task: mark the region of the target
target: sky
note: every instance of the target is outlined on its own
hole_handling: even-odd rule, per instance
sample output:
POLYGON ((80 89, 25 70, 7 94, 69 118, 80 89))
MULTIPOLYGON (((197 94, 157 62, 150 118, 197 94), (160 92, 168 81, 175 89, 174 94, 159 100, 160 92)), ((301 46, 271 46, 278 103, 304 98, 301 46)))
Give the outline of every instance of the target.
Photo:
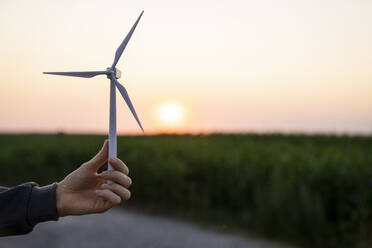
MULTIPOLYGON (((249 1, 225 0, 151 1, 33 0, 0 1, 0 132, 55 132, 78 133, 107 133, 109 108, 109 82, 104 75, 89 79, 44 75, 43 71, 103 70, 111 65, 117 48, 142 10, 145 12, 117 66, 122 72, 121 82, 127 89, 147 134, 163 132, 194 133, 227 132, 291 132, 372 134, 372 28, 372 0, 322 0, 263 0, 249 1)), ((117 98, 118 121, 117 125, 119 134, 137 134, 141 131, 118 93, 117 98)))

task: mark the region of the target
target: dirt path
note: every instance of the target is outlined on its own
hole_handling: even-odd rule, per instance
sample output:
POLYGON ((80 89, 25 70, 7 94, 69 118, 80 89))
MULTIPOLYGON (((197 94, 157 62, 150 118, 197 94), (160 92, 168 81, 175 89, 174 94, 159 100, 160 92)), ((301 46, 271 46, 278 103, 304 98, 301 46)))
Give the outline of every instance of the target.
POLYGON ((234 235, 217 233, 203 229, 197 226, 179 221, 162 217, 157 217, 119 210, 113 210, 100 215, 92 215, 77 217, 66 217, 57 222, 49 222, 37 225, 32 233, 27 235, 0 238, 0 248, 35 248, 50 247, 57 248, 68 247, 91 248, 102 247, 161 248, 182 247, 203 248, 223 248, 227 247, 236 248, 246 247, 253 248, 289 248, 289 246, 285 246, 254 238, 241 237, 234 235))

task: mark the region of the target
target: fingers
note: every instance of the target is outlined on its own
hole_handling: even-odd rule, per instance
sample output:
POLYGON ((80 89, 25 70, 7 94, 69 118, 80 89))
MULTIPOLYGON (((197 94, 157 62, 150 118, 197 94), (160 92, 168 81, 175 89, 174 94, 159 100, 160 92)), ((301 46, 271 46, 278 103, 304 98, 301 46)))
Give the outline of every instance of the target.
POLYGON ((113 170, 114 171, 105 171, 100 174, 104 179, 109 180, 125 187, 126 188, 130 187, 132 183, 132 181, 128 176, 121 172, 113 170))
POLYGON ((96 171, 97 170, 107 161, 108 153, 108 140, 105 140, 105 141, 100 151, 89 161, 85 163, 85 167, 86 166, 91 169, 96 171))
POLYGON ((121 200, 121 198, 117 195, 111 191, 107 189, 102 189, 104 190, 96 190, 96 194, 101 197, 108 201, 111 205, 116 205, 120 204, 121 200))
POLYGON ((114 169, 123 173, 126 175, 130 174, 129 173, 129 170, 127 166, 124 163, 124 162, 117 158, 110 158, 109 162, 110 162, 111 165, 114 169))
POLYGON ((125 201, 130 199, 131 194, 129 190, 122 186, 118 184, 103 184, 102 187, 103 189, 107 189, 112 191, 113 192, 117 195, 120 196, 121 199, 125 201))

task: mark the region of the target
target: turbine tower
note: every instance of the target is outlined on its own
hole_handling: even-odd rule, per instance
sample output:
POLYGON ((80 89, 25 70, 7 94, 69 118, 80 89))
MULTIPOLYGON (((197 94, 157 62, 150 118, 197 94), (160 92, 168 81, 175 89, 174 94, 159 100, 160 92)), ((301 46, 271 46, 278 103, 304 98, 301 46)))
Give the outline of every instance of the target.
MULTIPOLYGON (((116 66, 122 54, 134 31, 144 12, 143 10, 136 21, 123 41, 117 49, 115 55, 114 59, 113 64, 104 71, 90 71, 68 72, 42 72, 45 74, 68 76, 88 78, 91 78, 98 75, 106 75, 109 80, 110 78, 110 100, 109 123, 109 158, 116 158, 117 154, 117 139, 116 116, 116 87, 124 99, 138 124, 142 131, 144 132, 143 128, 132 103, 126 89, 123 85, 119 83, 117 79, 121 78, 121 71, 116 68, 116 66)), ((108 170, 113 170, 112 166, 108 162, 108 170)))

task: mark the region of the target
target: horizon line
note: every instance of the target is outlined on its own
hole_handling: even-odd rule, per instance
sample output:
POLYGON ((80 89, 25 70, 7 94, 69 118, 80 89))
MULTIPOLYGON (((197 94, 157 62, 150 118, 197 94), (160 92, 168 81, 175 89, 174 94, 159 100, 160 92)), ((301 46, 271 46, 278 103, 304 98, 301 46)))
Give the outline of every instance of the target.
MULTIPOLYGON (((176 135, 180 136, 187 135, 198 136, 219 135, 217 134, 224 135, 290 135, 319 136, 339 136, 362 137, 372 137, 372 132, 348 132, 326 131, 285 131, 281 130, 261 131, 256 130, 238 131, 232 131, 214 130, 216 131, 200 132, 182 132, 172 131, 164 132, 166 131, 150 132, 142 133, 138 132, 118 133, 118 136, 147 136, 170 135, 176 135)), ((100 132, 82 132, 59 131, 20 131, 0 130, 0 135, 67 135, 76 136, 80 135, 93 136, 108 136, 108 133, 100 132)))

